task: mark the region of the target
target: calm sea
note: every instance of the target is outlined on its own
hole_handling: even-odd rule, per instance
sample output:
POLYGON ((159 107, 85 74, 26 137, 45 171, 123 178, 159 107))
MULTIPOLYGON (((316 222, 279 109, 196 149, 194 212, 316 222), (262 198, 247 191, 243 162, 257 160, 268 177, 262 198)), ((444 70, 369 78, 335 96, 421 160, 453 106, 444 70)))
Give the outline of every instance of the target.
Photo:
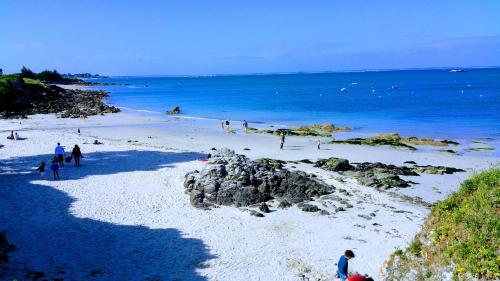
POLYGON ((354 127, 358 132, 389 132, 396 131, 402 134, 448 138, 467 138, 471 139, 484 138, 500 139, 500 69, 471 69, 466 72, 452 73, 445 70, 384 71, 306 74, 289 74, 187 77, 114 77, 95 81, 128 84, 127 86, 100 87, 111 92, 109 103, 130 109, 163 112, 176 106, 180 106, 183 115, 208 118, 238 120, 247 120, 253 122, 292 125, 326 122, 354 127))

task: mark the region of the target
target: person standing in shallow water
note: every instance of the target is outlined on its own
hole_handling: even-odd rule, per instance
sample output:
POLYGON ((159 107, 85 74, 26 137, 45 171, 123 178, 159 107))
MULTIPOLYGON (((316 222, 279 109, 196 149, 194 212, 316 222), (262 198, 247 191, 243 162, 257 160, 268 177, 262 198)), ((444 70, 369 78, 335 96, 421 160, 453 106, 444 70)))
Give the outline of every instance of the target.
POLYGON ((60 143, 57 143, 57 145, 55 149, 55 155, 57 156, 57 160, 62 167, 64 166, 64 162, 65 152, 63 146, 60 145, 60 143))
POLYGON ((74 158, 76 167, 80 167, 80 158, 83 156, 80 149, 78 145, 75 145, 72 151, 72 155, 71 153, 72 158, 74 158))
POLYGON ((225 122, 226 127, 229 132, 230 129, 230 123, 227 119, 225 122))
POLYGON ((285 141, 285 133, 282 131, 280 134, 280 149, 284 149, 283 148, 285 141))

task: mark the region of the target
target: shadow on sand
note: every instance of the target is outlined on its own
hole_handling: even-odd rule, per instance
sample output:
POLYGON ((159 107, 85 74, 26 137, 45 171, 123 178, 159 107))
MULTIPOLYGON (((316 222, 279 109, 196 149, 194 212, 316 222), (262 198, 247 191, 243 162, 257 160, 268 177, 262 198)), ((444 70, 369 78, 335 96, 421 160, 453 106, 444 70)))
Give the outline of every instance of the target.
MULTIPOLYGON (((61 278, 65 280, 207 280, 196 271, 207 261, 213 258, 202 240, 184 237, 182 233, 175 229, 152 229, 138 225, 120 225, 84 218, 78 218, 71 214, 70 207, 74 200, 65 193, 47 185, 43 185, 43 181, 35 181, 41 185, 32 182, 40 177, 32 171, 44 159, 49 166, 52 155, 40 155, 31 157, 23 157, 0 160, 0 230, 6 230, 9 241, 17 246, 18 250, 11 254, 8 276, 20 280, 28 279, 22 274, 25 266, 35 271, 41 271, 47 274, 46 279, 61 278)), ((93 175, 102 175, 136 171, 150 171, 203 157, 203 155, 194 153, 174 153, 147 151, 115 151, 90 153, 83 159, 80 169, 68 164, 63 170, 62 180, 73 180, 93 175)))

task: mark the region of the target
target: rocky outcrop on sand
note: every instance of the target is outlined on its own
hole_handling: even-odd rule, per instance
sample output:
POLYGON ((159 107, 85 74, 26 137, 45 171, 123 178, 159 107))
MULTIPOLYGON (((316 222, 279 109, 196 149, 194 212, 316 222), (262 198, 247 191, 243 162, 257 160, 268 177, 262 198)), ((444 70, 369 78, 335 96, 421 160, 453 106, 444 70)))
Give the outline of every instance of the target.
MULTIPOLYGON (((291 203, 299 203, 334 191, 335 187, 326 184, 317 179, 312 175, 299 171, 290 171, 268 159, 253 161, 228 149, 222 149, 214 152, 203 170, 190 172, 185 175, 184 187, 186 192, 190 197, 191 204, 198 208, 209 208, 215 205, 233 205, 239 207, 252 205, 268 201, 276 198, 283 202, 283 208, 291 203)), ((261 206, 261 211, 265 211, 266 207, 261 206)))
POLYGON ((0 277, 2 276, 6 269, 9 259, 9 253, 15 251, 16 247, 8 242, 5 232, 1 231, 3 232, 0 232, 0 277))
POLYGON ((254 128, 249 128, 249 130, 259 133, 278 135, 284 133, 289 136, 304 136, 329 137, 335 132, 342 132, 351 131, 352 128, 345 126, 337 126, 333 124, 325 123, 327 124, 314 124, 297 127, 289 129, 285 128, 277 129, 276 130, 268 129, 259 130, 254 128))
POLYGON ((356 178, 359 184, 380 189, 389 189, 395 187, 399 187, 401 188, 410 186, 412 182, 400 178, 400 176, 419 176, 419 173, 436 174, 451 174, 457 172, 464 172, 464 170, 451 167, 425 165, 427 166, 421 166, 414 164, 411 166, 400 166, 390 165, 378 162, 372 163, 366 162, 362 163, 352 164, 346 159, 332 157, 327 159, 319 159, 315 164, 315 166, 325 170, 337 172, 345 176, 356 178))
POLYGON ((0 101, 0 118, 17 118, 35 114, 42 114, 57 113, 63 118, 95 115, 107 113, 115 113, 120 111, 118 108, 105 104, 104 101, 108 94, 102 91, 78 90, 66 90, 60 87, 53 85, 46 85, 38 80, 22 78, 15 76, 10 76, 3 79, 1 90, 3 97, 0 101))
POLYGON ((413 145, 430 146, 441 146, 458 145, 459 143, 454 141, 446 140, 436 140, 429 138, 407 137, 402 137, 397 133, 389 133, 387 134, 382 134, 376 135, 372 137, 366 138, 352 138, 344 140, 333 140, 328 143, 333 144, 350 144, 359 145, 382 146, 389 146, 407 149, 410 150, 417 150, 413 145))

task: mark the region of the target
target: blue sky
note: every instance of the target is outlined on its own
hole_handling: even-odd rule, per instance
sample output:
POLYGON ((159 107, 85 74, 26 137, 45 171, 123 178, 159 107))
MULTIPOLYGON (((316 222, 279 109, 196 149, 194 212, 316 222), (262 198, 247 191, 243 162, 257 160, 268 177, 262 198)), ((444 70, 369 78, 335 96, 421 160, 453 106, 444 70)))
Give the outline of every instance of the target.
POLYGON ((45 69, 57 69, 62 72, 88 72, 112 75, 196 75, 203 74, 354 70, 441 67, 500 66, 500 1, 400 1, 337 1, 333 0, 323 1, 188 1, 30 1, 0 0, 0 67, 6 72, 18 71, 24 64, 36 71, 45 69))

